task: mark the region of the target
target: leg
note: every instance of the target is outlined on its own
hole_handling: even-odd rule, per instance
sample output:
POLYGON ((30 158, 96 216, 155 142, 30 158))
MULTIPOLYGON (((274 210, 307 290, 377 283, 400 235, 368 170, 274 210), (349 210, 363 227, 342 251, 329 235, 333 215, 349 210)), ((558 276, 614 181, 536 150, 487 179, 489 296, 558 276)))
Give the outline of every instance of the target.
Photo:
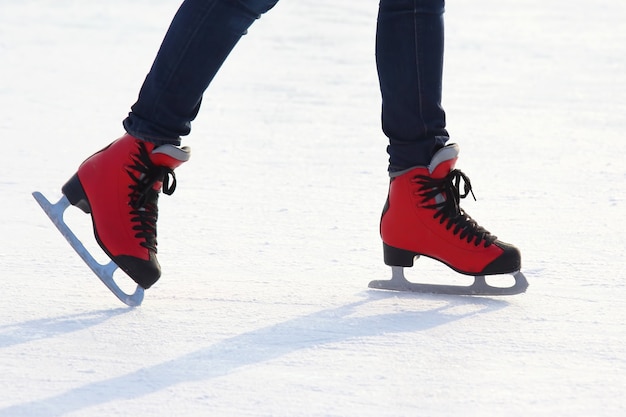
POLYGON ((471 294, 511 294, 524 291, 527 285, 521 274, 521 255, 517 248, 500 240, 478 224, 458 205, 472 191, 468 177, 455 167, 459 151, 458 145, 445 145, 449 135, 445 129, 445 115, 441 105, 443 56, 443 22, 444 0, 380 0, 376 51, 378 71, 383 102, 382 117, 383 130, 389 138, 388 152, 390 157, 389 169, 391 178, 388 197, 381 219, 380 231, 383 242, 385 264, 393 267, 394 277, 391 281, 374 283, 373 287, 471 294), (435 259, 464 274, 477 276, 472 286, 459 288, 409 285, 399 273, 403 267, 412 267, 415 258, 423 255, 435 259), (505 290, 487 286, 484 275, 515 274, 516 285, 505 290))
POLYGON ((180 144, 180 137, 189 134, 191 121, 195 119, 200 107, 202 95, 235 45, 253 22, 276 4, 278 0, 186 0, 181 6, 173 20, 150 71, 140 91, 138 100, 132 107, 132 111, 124 121, 124 126, 128 133, 138 138, 158 144, 180 144))
POLYGON ((441 106, 444 35, 443 22, 444 0, 380 0, 376 42, 376 59, 382 97, 382 129, 389 139, 390 172, 399 171, 420 165, 427 165, 435 152, 444 145, 449 136, 445 128, 445 114, 441 106))
POLYGON ((179 148, 180 137, 189 133, 191 121, 196 117, 200 106, 202 95, 232 49, 251 24, 262 14, 274 6, 278 0, 185 0, 175 16, 129 116, 124 121, 127 134, 87 159, 62 189, 69 202, 92 216, 95 238, 105 253, 142 288, 147 289, 159 279, 161 271, 157 258, 156 223, 158 216, 158 193, 171 194, 177 185, 173 170, 190 158, 189 148, 179 148))

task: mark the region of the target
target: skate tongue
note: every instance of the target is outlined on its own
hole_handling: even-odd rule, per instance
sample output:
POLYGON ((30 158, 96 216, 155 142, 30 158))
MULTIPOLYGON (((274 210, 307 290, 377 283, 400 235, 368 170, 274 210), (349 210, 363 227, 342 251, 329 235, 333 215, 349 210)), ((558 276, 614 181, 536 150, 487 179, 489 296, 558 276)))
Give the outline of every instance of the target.
POLYGON ((185 146, 180 148, 173 145, 166 144, 168 145, 162 145, 154 149, 150 154, 150 159, 155 165, 169 168, 173 170, 178 167, 183 163, 188 161, 190 158, 190 148, 185 146))
POLYGON ((435 153, 428 168, 432 177, 438 179, 443 178, 447 175, 454 169, 458 156, 460 150, 458 144, 449 144, 435 153))

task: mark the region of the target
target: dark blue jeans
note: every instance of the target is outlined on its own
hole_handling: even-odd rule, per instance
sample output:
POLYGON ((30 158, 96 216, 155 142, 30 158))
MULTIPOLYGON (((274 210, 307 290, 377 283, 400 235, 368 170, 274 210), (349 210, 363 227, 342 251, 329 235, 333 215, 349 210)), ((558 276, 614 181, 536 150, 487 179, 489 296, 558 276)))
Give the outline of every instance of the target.
POLYGON ((445 0, 380 0, 376 40, 376 59, 382 99, 382 129, 389 139, 389 171, 400 171, 417 165, 428 166, 432 156, 448 139, 448 134, 445 128, 445 114, 441 106, 444 38, 443 16, 445 0))
MULTIPOLYGON (((376 58, 382 96, 382 124, 384 132, 389 138, 390 171, 396 171, 419 165, 427 165, 433 153, 444 144, 448 137, 445 127, 445 115, 441 106, 441 84, 443 53, 443 20, 444 0, 380 0, 376 45, 376 58)), ((252 23, 276 4, 278 0, 185 0, 174 18, 129 115, 124 121, 124 127, 131 135, 158 144, 180 144, 182 136, 189 134, 191 121, 196 117, 205 91, 234 46, 252 23)))

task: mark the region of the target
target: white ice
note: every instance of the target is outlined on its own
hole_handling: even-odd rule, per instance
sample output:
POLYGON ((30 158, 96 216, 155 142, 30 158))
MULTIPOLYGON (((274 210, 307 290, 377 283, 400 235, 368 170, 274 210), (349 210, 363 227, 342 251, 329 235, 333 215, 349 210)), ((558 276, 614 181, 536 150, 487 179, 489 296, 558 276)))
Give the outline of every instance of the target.
MULTIPOLYGON (((94 277, 44 215, 29 193, 37 189, 53 199, 84 158, 122 134, 121 121, 132 103, 179 1, 0 0, 0 137, 5 146, 0 157, 0 416, 291 416, 626 416, 626 237, 626 2, 615 0, 462 0, 447 2, 444 100, 450 133, 462 149, 458 165, 471 179, 479 202, 464 200, 463 207, 487 229, 523 250, 523 269, 531 285, 526 294, 503 298, 418 295, 368 290, 369 280, 389 278, 390 270, 383 263, 377 224, 387 191, 385 139, 380 130, 380 103, 374 59, 376 0, 283 0, 245 35, 207 92, 201 112, 184 144, 193 148, 191 161, 177 170, 178 190, 160 199, 159 252, 164 274, 138 309, 126 308, 94 277)), ((466 280, 432 261, 421 260, 406 274, 415 281, 468 284, 466 280)), ((95 252, 88 216, 70 208, 65 219, 95 252)))

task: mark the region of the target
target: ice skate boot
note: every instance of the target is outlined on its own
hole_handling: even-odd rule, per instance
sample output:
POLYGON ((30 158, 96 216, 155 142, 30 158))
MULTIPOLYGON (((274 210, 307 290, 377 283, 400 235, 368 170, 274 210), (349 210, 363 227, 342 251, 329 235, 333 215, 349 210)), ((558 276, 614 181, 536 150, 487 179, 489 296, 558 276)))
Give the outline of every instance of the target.
POLYGON ((53 204, 41 192, 33 192, 33 196, 57 228, 83 260, 106 286, 123 302, 130 306, 141 305, 145 290, 160 278, 160 266, 157 260, 156 224, 158 211, 157 205, 158 195, 161 190, 166 194, 172 194, 177 186, 173 170, 190 158, 189 148, 170 145, 157 146, 126 134, 83 162, 76 173, 62 188, 63 195, 59 201, 53 204), (71 204, 92 215, 94 234, 98 243, 111 260, 107 265, 98 263, 63 220, 64 212, 71 204), (119 287, 113 276, 118 267, 128 275, 138 284, 134 293, 128 294, 119 287))
POLYGON ((171 145, 156 146, 127 134, 112 143, 83 162, 74 176, 61 188, 69 203, 92 215, 94 235, 99 245, 110 258, 117 265, 143 289, 147 289, 159 279, 161 271, 156 255, 157 251, 156 228, 158 213, 157 201, 160 190, 169 195, 175 191, 176 181, 173 170, 189 159, 190 153, 188 148, 181 148, 171 145))
POLYGON ((454 168, 460 148, 453 143, 441 149, 433 157, 429 167, 417 167, 391 179, 388 198, 381 219, 380 231, 383 242, 385 264, 392 266, 392 280, 372 281, 369 287, 432 293, 502 295, 524 292, 528 284, 521 272, 521 256, 517 248, 500 240, 478 224, 459 206, 460 199, 472 193, 471 185, 467 175, 454 168), (410 283, 404 276, 403 267, 413 267, 415 258, 423 255, 438 260, 459 273, 475 276, 474 284, 467 286, 423 284, 410 283), (486 284, 485 275, 512 274, 516 282, 512 287, 502 288, 486 284))

